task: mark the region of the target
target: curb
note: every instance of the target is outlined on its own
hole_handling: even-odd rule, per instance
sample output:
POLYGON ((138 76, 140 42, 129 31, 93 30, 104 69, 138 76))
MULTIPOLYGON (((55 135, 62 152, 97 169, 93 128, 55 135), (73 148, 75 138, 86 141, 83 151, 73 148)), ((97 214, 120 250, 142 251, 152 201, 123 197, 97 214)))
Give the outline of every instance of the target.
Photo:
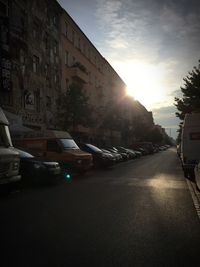
POLYGON ((186 179, 186 181, 188 185, 189 190, 191 194, 194 205, 197 212, 197 214, 200 220, 200 190, 199 192, 196 186, 195 182, 189 181, 191 180, 186 179))

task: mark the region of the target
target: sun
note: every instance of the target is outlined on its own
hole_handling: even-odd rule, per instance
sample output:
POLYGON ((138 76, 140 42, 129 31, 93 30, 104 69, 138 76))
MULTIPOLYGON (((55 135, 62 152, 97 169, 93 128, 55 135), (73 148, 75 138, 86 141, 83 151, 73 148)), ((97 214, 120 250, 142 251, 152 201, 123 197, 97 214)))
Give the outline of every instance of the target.
POLYGON ((132 96, 146 107, 148 108, 152 108, 155 104, 164 101, 165 96, 164 93, 162 82, 162 70, 160 69, 156 66, 142 62, 131 62, 125 65, 123 69, 123 74, 124 80, 127 85, 127 94, 132 96))

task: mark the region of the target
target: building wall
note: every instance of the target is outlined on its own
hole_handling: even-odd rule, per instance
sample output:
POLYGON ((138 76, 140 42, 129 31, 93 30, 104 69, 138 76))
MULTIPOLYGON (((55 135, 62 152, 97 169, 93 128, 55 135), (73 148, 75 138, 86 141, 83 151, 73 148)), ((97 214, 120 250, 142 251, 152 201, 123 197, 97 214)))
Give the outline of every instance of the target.
POLYGON ((9 54, 12 67, 11 72, 11 86, 10 90, 4 90, 2 87, 0 91, 1 97, 1 104, 5 109, 21 116, 24 125, 34 128, 39 129, 47 127, 54 127, 54 116, 56 108, 56 99, 60 91, 61 68, 60 61, 60 15, 61 9, 57 2, 50 0, 41 1, 37 0, 24 1, 22 0, 9 1, 8 9, 9 33, 9 54), (11 96, 9 101, 5 99, 9 99, 7 95, 11 96))
POLYGON ((61 37, 62 69, 62 91, 66 90, 68 85, 73 81, 72 74, 72 66, 77 62, 81 63, 86 69, 86 73, 79 73, 78 75, 81 80, 82 78, 85 85, 86 92, 88 92, 92 102, 96 105, 101 104, 99 103, 104 102, 111 97, 119 97, 125 94, 125 85, 124 83, 106 60, 98 51, 67 13, 64 9, 61 20, 61 31, 62 39, 61 37), (103 100, 99 102, 99 96, 103 100))
POLYGON ((61 49, 62 79, 61 84, 62 92, 65 92, 70 84, 76 81, 82 83, 86 93, 88 95, 90 104, 93 106, 94 113, 93 115, 96 120, 96 125, 89 132, 95 137, 100 134, 101 138, 108 136, 106 129, 100 131, 99 129, 107 111, 107 108, 110 102, 120 102, 122 98, 124 98, 126 93, 125 91, 126 85, 107 61, 98 51, 77 25, 67 13, 64 9, 63 11, 61 21, 61 49), (84 67, 84 71, 82 71, 77 67, 73 67, 77 63, 84 67))

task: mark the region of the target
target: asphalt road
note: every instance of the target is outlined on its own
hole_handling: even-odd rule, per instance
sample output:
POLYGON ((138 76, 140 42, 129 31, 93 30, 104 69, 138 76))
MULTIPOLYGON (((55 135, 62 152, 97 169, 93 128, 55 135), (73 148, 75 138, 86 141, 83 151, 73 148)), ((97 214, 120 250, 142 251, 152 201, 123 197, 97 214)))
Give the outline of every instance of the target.
POLYGON ((91 172, 84 177, 65 182, 56 186, 22 190, 22 192, 14 193, 5 198, 0 198, 0 266, 24 266, 28 267, 49 266, 63 267, 74 266, 129 266, 133 267, 142 266, 168 266, 199 266, 200 252, 200 223, 185 179, 182 172, 175 150, 169 150, 117 165, 108 170, 91 172))

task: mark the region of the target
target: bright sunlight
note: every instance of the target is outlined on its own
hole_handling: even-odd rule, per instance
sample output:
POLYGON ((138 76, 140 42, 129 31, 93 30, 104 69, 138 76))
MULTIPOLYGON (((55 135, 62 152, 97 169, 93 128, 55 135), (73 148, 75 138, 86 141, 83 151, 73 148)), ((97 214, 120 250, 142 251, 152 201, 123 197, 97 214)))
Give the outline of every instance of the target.
POLYGON ((162 70, 155 66, 141 62, 130 62, 123 65, 121 72, 123 76, 122 76, 124 80, 127 85, 127 94, 131 95, 132 96, 146 107, 151 108, 157 103, 164 101, 165 96, 164 91, 162 85, 162 70))

